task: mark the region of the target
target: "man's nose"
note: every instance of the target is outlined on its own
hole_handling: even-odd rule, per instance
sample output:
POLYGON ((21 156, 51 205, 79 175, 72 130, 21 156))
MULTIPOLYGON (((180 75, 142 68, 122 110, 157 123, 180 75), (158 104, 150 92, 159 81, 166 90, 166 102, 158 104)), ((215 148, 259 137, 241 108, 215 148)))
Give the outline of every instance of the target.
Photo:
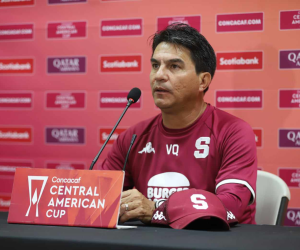
POLYGON ((155 75, 155 80, 158 81, 167 80, 167 74, 165 66, 162 66, 162 64, 156 72, 155 75))

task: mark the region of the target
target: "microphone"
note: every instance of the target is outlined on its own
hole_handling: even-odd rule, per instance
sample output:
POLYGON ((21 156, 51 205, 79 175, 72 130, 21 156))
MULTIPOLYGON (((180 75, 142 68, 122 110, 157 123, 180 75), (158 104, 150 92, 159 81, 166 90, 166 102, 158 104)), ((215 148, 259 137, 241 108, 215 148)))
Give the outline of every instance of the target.
MULTIPOLYGON (((90 166, 89 170, 93 170, 92 169, 99 157, 113 133, 117 127, 130 105, 137 102, 139 99, 141 95, 141 90, 138 88, 134 88, 132 89, 131 89, 127 96, 128 103, 127 104, 124 110, 116 124, 107 138, 105 142, 102 146, 100 150, 92 162, 90 166)), ((131 148, 132 144, 130 147, 131 148)), ((127 159, 126 160, 127 162, 127 159)))
POLYGON ((125 169, 128 158, 131 148, 137 136, 136 134, 133 134, 131 141, 130 146, 127 153, 124 164, 123 171, 125 171, 125 169))

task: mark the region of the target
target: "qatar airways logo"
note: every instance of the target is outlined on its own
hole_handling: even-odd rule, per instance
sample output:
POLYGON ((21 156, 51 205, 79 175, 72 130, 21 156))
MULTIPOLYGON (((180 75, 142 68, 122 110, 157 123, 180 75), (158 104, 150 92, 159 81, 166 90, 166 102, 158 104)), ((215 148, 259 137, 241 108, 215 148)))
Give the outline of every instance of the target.
POLYGON ((34 60, 32 59, 0 59, 0 75, 3 74, 32 74, 33 72, 33 64, 34 60))
POLYGON ((83 128, 46 128, 46 143, 53 144, 84 144, 85 142, 85 129, 83 128))
POLYGON ((142 25, 143 20, 140 18, 136 18, 138 19, 126 19, 120 20, 122 19, 114 20, 102 20, 100 26, 100 32, 101 36, 106 37, 127 36, 141 36, 143 31, 143 23, 142 25))
POLYGON ((281 30, 300 29, 300 10, 297 10, 293 11, 280 11, 280 30, 281 30))
POLYGON ((24 40, 33 39, 34 31, 34 25, 32 24, 14 24, 12 25, 0 25, 0 41, 11 40, 24 40))
POLYGON ((51 74, 71 73, 85 73, 86 71, 86 57, 49 57, 47 60, 47 72, 51 74))
POLYGON ((141 64, 142 62, 142 56, 140 55, 135 55, 123 56, 119 55, 121 56, 101 56, 100 59, 100 72, 103 73, 130 73, 141 72, 142 68, 141 64))
POLYGON ((50 5, 55 4, 65 4, 80 3, 84 3, 88 1, 86 0, 48 0, 48 4, 50 5))
POLYGON ((154 176, 148 181, 147 196, 148 199, 154 201, 162 199, 168 199, 171 194, 175 192, 179 192, 180 191, 189 189, 190 185, 190 183, 186 176, 180 173, 174 172, 166 172, 154 176))
POLYGON ((279 53, 279 68, 282 69, 300 69, 300 50, 281 50, 279 53))
POLYGON ((34 5, 34 0, 0 0, 0 7, 10 7, 27 6, 34 5))
POLYGON ((217 52, 217 70, 261 70, 263 67, 263 52, 259 51, 257 52, 217 52))
POLYGON ((279 129, 279 147, 297 148, 300 148, 300 129, 279 129))
POLYGON ((258 31, 262 31, 263 29, 263 13, 242 13, 238 14, 220 14, 216 16, 216 31, 219 32, 241 32, 258 31))
POLYGON ((201 22, 201 16, 199 15, 195 16, 183 16, 165 17, 159 17, 157 20, 157 30, 163 30, 168 26, 174 23, 183 23, 188 25, 194 28, 200 32, 201 22))
POLYGON ((286 226, 300 226, 300 209, 298 208, 289 208, 288 207, 287 212, 284 224, 286 226))
POLYGON ((35 216, 35 217, 39 217, 39 213, 38 206, 40 200, 46 184, 48 177, 46 176, 28 176, 28 180, 29 196, 29 206, 27 212, 25 216, 28 217, 32 205, 36 205, 35 216), (42 181, 42 185, 38 192, 38 188, 32 188, 32 182, 34 181, 42 181))

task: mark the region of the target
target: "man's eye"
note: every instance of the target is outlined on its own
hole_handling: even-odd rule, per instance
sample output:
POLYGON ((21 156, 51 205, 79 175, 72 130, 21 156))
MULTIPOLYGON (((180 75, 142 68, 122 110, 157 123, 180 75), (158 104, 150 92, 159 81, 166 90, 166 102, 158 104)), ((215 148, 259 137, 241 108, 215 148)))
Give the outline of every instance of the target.
POLYGON ((159 65, 157 64, 152 64, 152 68, 154 69, 158 69, 159 67, 159 65))
POLYGON ((171 67, 172 69, 176 69, 180 67, 179 66, 175 64, 172 64, 171 67))

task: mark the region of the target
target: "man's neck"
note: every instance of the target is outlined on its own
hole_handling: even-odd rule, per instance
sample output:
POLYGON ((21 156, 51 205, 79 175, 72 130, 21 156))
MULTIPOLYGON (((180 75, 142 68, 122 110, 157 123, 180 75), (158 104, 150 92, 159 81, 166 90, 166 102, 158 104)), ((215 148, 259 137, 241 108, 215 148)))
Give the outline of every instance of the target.
POLYGON ((162 114, 163 124, 166 128, 173 129, 179 129, 187 127, 197 120, 204 112, 207 106, 206 102, 201 102, 198 107, 193 108, 195 109, 189 110, 181 110, 174 112, 164 112, 162 109, 162 114))

